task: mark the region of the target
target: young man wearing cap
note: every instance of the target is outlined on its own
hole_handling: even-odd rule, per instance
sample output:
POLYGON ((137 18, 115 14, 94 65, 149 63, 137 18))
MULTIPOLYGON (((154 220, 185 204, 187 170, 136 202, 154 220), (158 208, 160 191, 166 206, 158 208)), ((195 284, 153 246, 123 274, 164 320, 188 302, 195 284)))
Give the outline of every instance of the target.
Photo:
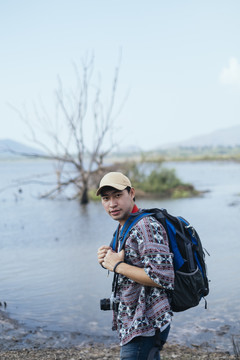
MULTIPOLYGON (((124 250, 119 249, 119 243, 113 248, 107 245, 101 246, 98 251, 98 261, 102 267, 115 273, 115 289, 118 306, 114 312, 113 323, 113 330, 118 330, 121 348, 121 359, 134 360, 160 359, 158 351, 165 342, 169 332, 172 314, 166 291, 173 289, 174 280, 173 261, 169 248, 167 235, 163 227, 154 217, 149 216, 141 219, 130 230, 125 243, 124 250)), ((107 213, 115 220, 119 222, 118 234, 131 214, 140 211, 135 203, 135 191, 129 179, 120 172, 110 172, 103 177, 96 194, 101 196, 103 206, 107 213)))

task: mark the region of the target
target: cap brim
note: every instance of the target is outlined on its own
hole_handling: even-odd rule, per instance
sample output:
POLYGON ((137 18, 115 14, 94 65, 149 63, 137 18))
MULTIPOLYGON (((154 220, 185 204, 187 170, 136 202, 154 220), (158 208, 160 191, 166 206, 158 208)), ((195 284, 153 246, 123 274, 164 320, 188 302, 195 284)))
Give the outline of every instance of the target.
POLYGON ((103 185, 97 190, 96 195, 98 196, 100 195, 103 188, 106 187, 111 187, 117 190, 123 191, 122 190, 126 189, 127 185, 113 184, 105 184, 103 185))

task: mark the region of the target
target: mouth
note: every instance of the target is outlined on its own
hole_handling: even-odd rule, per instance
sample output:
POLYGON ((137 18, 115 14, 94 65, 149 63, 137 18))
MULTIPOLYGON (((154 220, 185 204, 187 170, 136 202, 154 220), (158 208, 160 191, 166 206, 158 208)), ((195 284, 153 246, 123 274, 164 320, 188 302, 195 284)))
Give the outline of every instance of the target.
POLYGON ((116 216, 120 214, 120 210, 114 210, 110 212, 111 217, 112 216, 116 216))

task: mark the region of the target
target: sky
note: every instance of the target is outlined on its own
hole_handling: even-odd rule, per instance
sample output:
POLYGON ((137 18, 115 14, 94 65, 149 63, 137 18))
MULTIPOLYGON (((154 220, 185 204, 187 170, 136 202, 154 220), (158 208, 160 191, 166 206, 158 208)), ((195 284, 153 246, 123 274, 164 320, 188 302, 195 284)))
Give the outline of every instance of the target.
MULTIPOLYGON (((240 124, 240 0, 79 0, 12 0, 6 1, 0 0, 0 139, 9 138, 29 145, 30 134, 28 128, 19 115, 18 110, 22 113, 26 111, 31 125, 35 127, 36 113, 33 109, 37 107, 39 117, 46 111, 52 119, 55 115, 56 99, 55 94, 60 78, 66 92, 74 91, 76 83, 75 65, 81 78, 83 62, 94 56, 94 66, 91 81, 91 89, 100 87, 105 108, 109 102, 115 68, 120 64, 120 69, 116 97, 116 114, 114 140, 121 148, 135 146, 145 150, 153 149, 167 143, 181 141, 197 135, 206 134, 215 130, 240 124)), ((91 116, 86 120, 85 131, 86 141, 93 141, 91 116)), ((43 130, 37 129, 37 134, 44 141, 49 141, 43 130)), ((89 98, 90 110, 92 105, 89 98)))

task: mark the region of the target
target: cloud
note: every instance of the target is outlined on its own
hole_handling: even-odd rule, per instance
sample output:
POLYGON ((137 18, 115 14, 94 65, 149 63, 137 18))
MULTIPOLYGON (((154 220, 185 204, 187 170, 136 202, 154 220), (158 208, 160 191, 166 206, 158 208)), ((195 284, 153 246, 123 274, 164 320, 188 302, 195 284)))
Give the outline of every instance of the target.
POLYGON ((230 58, 228 67, 224 67, 221 72, 220 75, 220 81, 222 84, 239 85, 240 87, 240 65, 238 61, 235 57, 231 57, 233 58, 230 58))

